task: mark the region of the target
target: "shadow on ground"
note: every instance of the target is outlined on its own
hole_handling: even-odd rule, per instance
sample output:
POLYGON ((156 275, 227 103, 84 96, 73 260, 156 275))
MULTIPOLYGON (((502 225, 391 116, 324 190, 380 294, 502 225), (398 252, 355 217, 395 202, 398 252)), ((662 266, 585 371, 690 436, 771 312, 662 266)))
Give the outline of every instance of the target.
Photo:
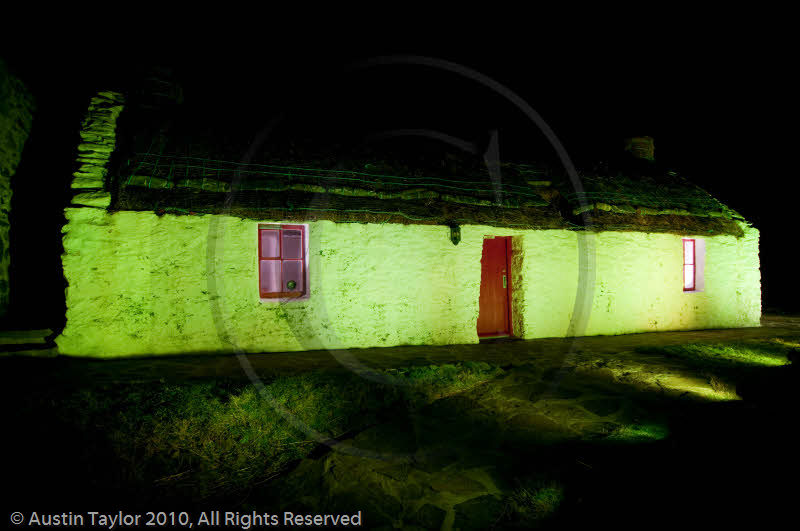
MULTIPOLYGON (((112 447, 75 428, 70 419, 55 416, 56 402, 72 385, 76 367, 70 360, 17 360, 5 366, 2 396, 6 407, 7 472, 15 493, 7 499, 10 510, 29 510, 46 503, 51 513, 92 506, 119 510, 127 505, 140 510, 235 510, 243 513, 292 511, 301 514, 352 514, 360 510, 366 529, 439 529, 590 528, 611 525, 616 529, 716 526, 740 526, 749 519, 766 528, 793 514, 795 489, 791 487, 799 471, 794 433, 800 379, 797 360, 792 365, 744 368, 646 352, 593 349, 590 343, 579 344, 568 354, 543 352, 539 359, 505 358, 504 373, 484 385, 417 408, 396 407, 385 413, 377 424, 350 435, 332 449, 321 448, 281 476, 230 497, 198 503, 191 494, 162 500, 131 486, 112 447), (36 416, 20 417, 18 405, 34 400, 38 406, 36 416)), ((488 359, 500 359, 498 352, 486 352, 488 359)))
POLYGON ((303 515, 358 510, 377 528, 466 529, 595 526, 599 522, 610 522, 617 528, 651 528, 666 525, 741 523, 743 518, 755 518, 766 524, 793 510, 790 493, 783 489, 786 475, 797 473, 791 433, 797 375, 787 367, 756 370, 739 383, 753 402, 708 400, 644 383, 616 380, 603 370, 568 369, 556 387, 546 383, 552 375, 540 373, 534 364, 508 370, 504 376, 476 390, 438 401, 421 411, 402 414, 343 443, 351 452, 333 451, 305 462, 269 487, 252 492, 242 507, 261 507, 268 503, 303 515), (526 514, 510 507, 508 494, 531 483, 559 485, 563 492, 562 505, 550 514, 526 514), (387 453, 386 460, 358 457, 358 450, 387 453))

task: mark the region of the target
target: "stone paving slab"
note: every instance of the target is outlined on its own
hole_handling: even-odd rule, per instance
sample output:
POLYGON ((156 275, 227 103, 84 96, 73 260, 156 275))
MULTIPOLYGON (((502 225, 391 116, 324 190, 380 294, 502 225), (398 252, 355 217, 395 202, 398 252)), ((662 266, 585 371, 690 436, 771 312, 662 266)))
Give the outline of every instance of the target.
MULTIPOLYGON (((578 353, 563 367, 542 368, 541 358, 512 367, 484 385, 436 401, 414 412, 368 428, 324 455, 304 460, 302 464, 263 490, 252 492, 248 504, 295 508, 301 499, 304 511, 321 514, 335 507, 359 507, 372 529, 488 529, 504 514, 506 495, 513 490, 518 479, 528 473, 521 464, 544 473, 554 466, 591 469, 577 446, 587 442, 624 439, 640 441, 664 436, 670 431, 662 409, 679 407, 698 412, 697 404, 715 395, 710 383, 679 360, 644 354, 639 361, 635 352, 613 350, 614 358, 597 352, 578 353), (661 435, 650 430, 637 432, 648 426, 659 426, 661 435)), ((719 334, 711 334, 710 339, 720 341, 719 334)), ((653 344, 653 336, 643 344, 653 344)))

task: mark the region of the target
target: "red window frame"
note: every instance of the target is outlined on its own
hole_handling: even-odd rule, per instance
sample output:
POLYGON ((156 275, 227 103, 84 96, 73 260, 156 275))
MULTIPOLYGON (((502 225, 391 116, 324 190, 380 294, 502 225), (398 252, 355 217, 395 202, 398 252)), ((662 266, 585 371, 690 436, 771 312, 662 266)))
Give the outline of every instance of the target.
POLYGON ((682 280, 684 292, 696 291, 696 275, 697 271, 696 256, 696 243, 695 239, 682 239, 683 265, 683 276, 682 280), (692 277, 692 283, 691 287, 686 288, 686 267, 691 265, 693 274, 692 277), (692 256, 691 263, 687 263, 686 242, 692 242, 692 256))
POLYGON ((306 228, 302 225, 293 225, 259 224, 258 229, 258 253, 259 293, 261 298, 295 298, 302 297, 307 291, 306 250, 306 228), (281 286, 286 289, 283 285, 283 264, 287 261, 300 261, 301 265, 302 290, 290 291, 281 291, 275 292, 265 291, 262 287, 262 272, 261 261, 279 261, 281 264, 280 272, 281 286), (294 258, 289 259, 283 258, 283 230, 299 230, 301 233, 301 255, 300 259, 294 258), (262 257, 262 232, 268 230, 273 231, 278 231, 278 257, 262 257))

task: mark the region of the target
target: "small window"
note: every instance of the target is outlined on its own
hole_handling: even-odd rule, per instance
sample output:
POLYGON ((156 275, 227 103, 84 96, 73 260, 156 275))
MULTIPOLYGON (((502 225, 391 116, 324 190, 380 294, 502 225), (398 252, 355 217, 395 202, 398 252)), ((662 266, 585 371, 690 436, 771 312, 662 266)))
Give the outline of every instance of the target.
POLYGON ((695 240, 693 239, 683 239, 683 276, 684 280, 683 291, 696 291, 696 286, 697 266, 695 240))
POLYGON ((302 225, 259 225, 259 290, 261 298, 299 298, 306 294, 307 271, 306 254, 306 227, 302 225))

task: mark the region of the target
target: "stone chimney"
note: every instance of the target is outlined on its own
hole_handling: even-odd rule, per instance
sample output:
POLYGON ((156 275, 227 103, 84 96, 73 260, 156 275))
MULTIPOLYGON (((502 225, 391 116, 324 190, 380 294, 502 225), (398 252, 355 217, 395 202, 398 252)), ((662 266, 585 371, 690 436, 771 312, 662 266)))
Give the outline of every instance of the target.
POLYGON ((641 137, 633 137, 625 139, 625 150, 630 152, 633 157, 638 159, 642 159, 650 161, 654 161, 654 141, 652 137, 646 136, 641 137))

